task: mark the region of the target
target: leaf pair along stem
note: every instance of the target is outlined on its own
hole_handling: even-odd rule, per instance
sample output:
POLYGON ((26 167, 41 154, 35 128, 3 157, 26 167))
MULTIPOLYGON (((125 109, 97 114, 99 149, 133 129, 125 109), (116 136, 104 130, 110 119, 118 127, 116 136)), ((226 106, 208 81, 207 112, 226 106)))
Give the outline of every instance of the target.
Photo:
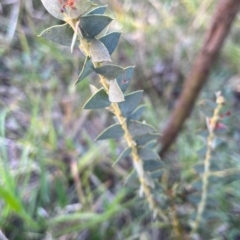
MULTIPOLYGON (((153 211, 155 215, 159 216, 163 221, 167 222, 169 220, 168 219, 156 202, 151 192, 151 188, 150 187, 144 171, 142 159, 139 156, 137 149, 137 145, 128 129, 126 118, 123 117, 119 106, 118 103, 112 103, 111 106, 113 114, 116 116, 124 132, 124 139, 125 139, 127 143, 129 148, 131 148, 131 153, 135 170, 136 170, 140 181, 142 190, 144 193, 150 207, 153 211)), ((99 74, 100 80, 100 82, 104 88, 107 93, 109 90, 109 85, 105 78, 100 75, 99 74)))
MULTIPOLYGON (((137 145, 132 136, 128 128, 127 119, 124 117, 119 104, 114 102, 112 102, 110 108, 112 112, 116 117, 124 133, 124 138, 126 141, 129 148, 131 148, 131 154, 132 156, 134 169, 136 170, 141 185, 140 192, 144 193, 145 196, 148 202, 149 206, 153 211, 155 215, 160 217, 164 222, 168 222, 168 219, 154 198, 153 194, 151 189, 153 185, 150 180, 145 173, 143 165, 143 161, 139 155, 137 145)), ((78 36, 80 43, 82 39, 81 32, 77 30, 75 26, 79 24, 76 20, 72 19, 67 21, 74 31, 74 36, 78 36)), ((100 79, 100 83, 103 87, 106 93, 109 94, 109 90, 110 86, 106 78, 100 74, 98 74, 100 79)), ((101 62, 93 62, 94 67, 101 68, 101 62)), ((88 49, 79 49, 84 51, 89 55, 88 49)))

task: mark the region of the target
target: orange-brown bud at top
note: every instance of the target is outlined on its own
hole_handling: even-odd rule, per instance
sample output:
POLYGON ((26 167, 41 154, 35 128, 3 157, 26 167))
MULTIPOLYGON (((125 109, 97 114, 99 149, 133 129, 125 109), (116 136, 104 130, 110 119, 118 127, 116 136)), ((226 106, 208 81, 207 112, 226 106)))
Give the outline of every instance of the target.
POLYGON ((44 6, 49 13, 56 18, 60 19, 64 21, 68 21, 70 19, 76 19, 80 17, 82 15, 89 11, 94 7, 97 5, 93 3, 89 0, 41 0, 44 6))
POLYGON ((62 13, 66 12, 66 7, 69 7, 73 10, 77 10, 75 6, 75 0, 59 0, 60 5, 61 3, 61 8, 60 10, 62 13))

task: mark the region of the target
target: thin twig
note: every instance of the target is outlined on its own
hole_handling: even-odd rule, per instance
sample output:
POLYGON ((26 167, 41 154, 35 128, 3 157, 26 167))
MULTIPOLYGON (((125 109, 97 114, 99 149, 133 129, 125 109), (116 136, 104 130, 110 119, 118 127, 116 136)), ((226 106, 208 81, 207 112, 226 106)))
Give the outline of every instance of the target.
MULTIPOLYGON (((153 211, 154 215, 158 216, 167 223, 168 219, 156 201, 151 191, 152 183, 147 177, 143 167, 143 160, 139 157, 136 143, 130 133, 127 126, 126 118, 123 117, 120 109, 118 103, 112 103, 111 108, 113 113, 117 118, 124 132, 124 137, 128 145, 132 149, 131 153, 133 160, 133 164, 135 169, 137 173, 141 184, 140 191, 144 192, 146 198, 148 202, 150 207, 153 211)), ((82 199, 83 202, 84 198, 85 200, 83 190, 82 192, 81 182, 78 175, 77 166, 73 161, 71 164, 71 168, 76 183, 79 199, 82 199)), ((107 80, 103 76, 99 75, 100 83, 104 89, 108 94, 109 90, 109 84, 107 80)), ((68 20, 67 18, 68 25, 69 24, 75 32, 76 20, 72 19, 68 20)), ((101 63, 92 63, 98 67, 102 66, 101 63)), ((77 32, 77 36, 81 41, 81 36, 80 32, 77 32)), ((90 54, 88 52, 89 49, 84 49, 86 52, 86 54, 90 54)))
MULTIPOLYGON (((139 156, 138 154, 136 142, 133 139, 128 129, 126 120, 122 115, 121 111, 118 104, 116 103, 112 103, 111 106, 113 114, 117 117, 118 121, 122 128, 124 132, 124 137, 128 145, 131 149, 131 153, 134 167, 138 175, 139 180, 141 184, 140 191, 143 191, 148 202, 151 210, 153 210, 154 214, 158 216, 164 221, 168 221, 168 219, 154 198, 152 193, 151 192, 151 183, 148 182, 151 181, 147 179, 146 174, 143 168, 143 164, 142 160, 139 156)), ((106 92, 110 91, 109 90, 109 85, 104 77, 100 76, 100 82, 103 86, 106 92)))
POLYGON ((217 93, 217 101, 216 101, 218 105, 214 111, 213 117, 211 118, 211 122, 208 127, 209 133, 209 135, 207 141, 207 150, 206 155, 204 161, 204 171, 202 181, 203 182, 201 198, 200 202, 198 206, 197 215, 195 220, 193 224, 192 230, 190 234, 191 237, 196 231, 197 231, 202 218, 202 215, 204 211, 207 202, 208 188, 209 182, 210 162, 211 157, 213 149, 213 144, 215 136, 214 131, 217 125, 219 119, 220 113, 221 110, 224 104, 224 98, 219 94, 221 93, 217 93))

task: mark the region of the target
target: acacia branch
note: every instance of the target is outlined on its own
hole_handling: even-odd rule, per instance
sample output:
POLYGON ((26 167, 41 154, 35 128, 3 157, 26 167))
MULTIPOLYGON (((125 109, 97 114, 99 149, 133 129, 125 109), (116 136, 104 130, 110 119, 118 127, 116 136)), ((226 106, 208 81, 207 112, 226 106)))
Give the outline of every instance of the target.
POLYGON ((217 8, 212 21, 209 29, 206 34, 205 40, 202 49, 198 55, 190 73, 186 79, 184 83, 183 90, 180 96, 170 117, 168 124, 164 130, 162 136, 160 140, 162 147, 160 153, 161 157, 168 149, 177 137, 185 121, 190 114, 194 106, 194 104, 201 90, 206 82, 210 72, 211 68, 215 62, 220 51, 222 47, 224 41, 228 35, 232 24, 239 10, 240 6, 240 0, 221 0, 217 8))

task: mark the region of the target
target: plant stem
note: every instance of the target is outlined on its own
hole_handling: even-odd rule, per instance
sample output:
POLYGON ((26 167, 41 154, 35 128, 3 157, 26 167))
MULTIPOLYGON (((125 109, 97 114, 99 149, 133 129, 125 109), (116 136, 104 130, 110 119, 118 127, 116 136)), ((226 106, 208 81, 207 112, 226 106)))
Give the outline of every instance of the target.
POLYGON ((201 200, 198 206, 197 215, 195 220, 193 224, 192 230, 190 234, 190 236, 197 232, 200 223, 202 218, 202 215, 204 211, 207 201, 208 190, 210 171, 210 161, 213 149, 213 143, 215 136, 214 131, 216 127, 219 118, 220 112, 224 104, 224 98, 219 94, 221 93, 217 93, 217 99, 216 101, 218 105, 214 111, 213 117, 211 118, 211 122, 209 125, 209 135, 207 141, 207 150, 204 162, 204 172, 202 180, 203 184, 202 189, 201 200))
MULTIPOLYGON (((128 145, 131 149, 131 153, 133 161, 134 167, 138 175, 141 186, 140 191, 141 189, 144 193, 151 209, 153 210, 154 214, 159 216, 159 217, 165 221, 169 220, 168 219, 165 215, 162 210, 158 205, 158 204, 155 200, 151 192, 149 181, 150 180, 147 180, 145 172, 143 168, 143 162, 141 158, 139 157, 137 149, 137 145, 128 129, 127 124, 126 118, 123 117, 120 109, 118 103, 112 103, 111 106, 113 114, 116 116, 124 132, 124 137, 128 145)), ((99 74, 100 80, 100 82, 104 88, 107 93, 108 93, 109 89, 109 85, 105 78, 100 75, 99 74)))
MULTIPOLYGON (((145 195, 150 207, 153 211, 155 215, 159 216, 163 221, 167 222, 169 220, 158 205, 153 196, 150 187, 151 187, 150 180, 147 179, 146 174, 143 168, 143 162, 141 158, 139 157, 137 149, 137 145, 135 141, 133 139, 128 129, 126 121, 126 118, 123 117, 120 109, 118 103, 112 103, 111 106, 112 112, 117 118, 124 132, 124 137, 128 145, 128 147, 130 147, 132 151, 131 153, 134 167, 138 175, 141 186, 140 189, 140 194, 142 190, 143 191, 145 195)), ((103 76, 99 75, 101 85, 102 85, 104 89, 108 94, 109 90, 109 84, 108 82, 103 76)), ((71 22, 72 21, 68 22, 75 32, 75 26, 76 22, 73 21, 71 22)), ((98 67, 102 66, 101 65, 101 63, 92 63, 98 67)), ((81 39, 80 33, 77 33, 79 38, 80 41, 81 39)), ((85 49, 85 50, 88 55, 88 49, 85 49)))

